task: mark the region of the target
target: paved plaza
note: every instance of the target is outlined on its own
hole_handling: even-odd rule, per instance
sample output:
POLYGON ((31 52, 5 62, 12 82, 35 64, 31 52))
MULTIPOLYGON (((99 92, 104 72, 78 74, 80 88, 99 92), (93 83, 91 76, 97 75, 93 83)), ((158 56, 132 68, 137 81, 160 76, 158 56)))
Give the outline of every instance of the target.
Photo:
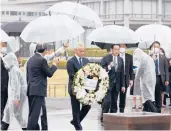
MULTIPOLYGON (((56 130, 74 130, 74 128, 70 123, 71 118, 72 120, 72 114, 70 104, 70 99, 68 98, 60 98, 56 99, 47 99, 48 120, 49 131, 56 130)), ((103 130, 103 128, 99 120, 100 114, 101 108, 100 110, 100 105, 96 104, 94 106, 93 104, 91 111, 89 112, 87 117, 82 121, 83 130, 103 130)), ((132 110, 132 100, 131 98, 127 98, 127 104, 126 111, 124 112, 129 112, 136 111, 140 112, 142 110, 135 109, 137 110, 132 110)), ((14 131, 21 130, 21 129, 19 125, 16 120, 13 120, 11 125, 10 126, 9 130, 16 130, 14 131)), ((169 113, 171 112, 171 108, 168 107, 163 110, 163 113, 169 113)))

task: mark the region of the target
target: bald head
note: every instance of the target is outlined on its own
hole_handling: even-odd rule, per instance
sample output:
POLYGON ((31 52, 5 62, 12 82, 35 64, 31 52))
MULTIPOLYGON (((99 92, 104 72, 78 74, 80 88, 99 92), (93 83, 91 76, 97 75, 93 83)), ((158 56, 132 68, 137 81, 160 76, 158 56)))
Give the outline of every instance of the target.
POLYGON ((84 46, 83 44, 78 44, 75 50, 75 54, 80 57, 83 57, 84 55, 84 49, 85 51, 84 46))

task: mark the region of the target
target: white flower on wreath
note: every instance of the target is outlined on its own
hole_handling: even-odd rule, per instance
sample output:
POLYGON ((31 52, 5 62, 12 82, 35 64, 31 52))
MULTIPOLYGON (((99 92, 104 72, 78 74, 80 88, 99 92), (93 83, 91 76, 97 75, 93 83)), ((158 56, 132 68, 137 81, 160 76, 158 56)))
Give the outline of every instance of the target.
POLYGON ((96 101, 100 103, 106 94, 109 84, 109 80, 107 72, 105 72, 103 68, 100 65, 96 64, 90 63, 88 64, 80 70, 78 72, 76 75, 74 83, 75 84, 74 89, 74 91, 76 94, 77 99, 83 104, 88 105, 90 105, 96 101), (99 77, 101 77, 101 82, 99 84, 99 90, 97 92, 91 91, 90 91, 87 93, 85 89, 83 89, 84 82, 84 78, 88 75, 92 75, 91 76, 95 75, 99 77))
POLYGON ((83 88, 82 90, 79 90, 76 96, 77 99, 81 99, 85 97, 86 96, 86 92, 83 88))
POLYGON ((78 76, 81 78, 84 78, 84 74, 83 70, 79 70, 78 72, 78 76))
POLYGON ((108 75, 105 69, 101 68, 100 71, 100 77, 98 78, 103 79, 107 77, 108 77, 108 75))

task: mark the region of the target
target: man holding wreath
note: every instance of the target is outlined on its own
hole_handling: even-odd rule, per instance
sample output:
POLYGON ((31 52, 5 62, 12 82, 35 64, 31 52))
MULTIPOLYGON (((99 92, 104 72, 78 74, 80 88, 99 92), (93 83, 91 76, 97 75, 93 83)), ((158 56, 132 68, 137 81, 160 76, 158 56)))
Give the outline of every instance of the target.
POLYGON ((71 99, 72 110, 73 120, 71 120, 71 124, 75 127, 76 130, 82 130, 81 122, 87 114, 89 111, 91 107, 90 105, 82 105, 82 109, 80 111, 80 103, 77 99, 75 95, 73 94, 72 87, 74 79, 75 74, 77 73, 79 69, 80 69, 84 66, 89 63, 89 60, 88 59, 84 57, 84 46, 82 44, 78 44, 75 50, 75 56, 73 56, 69 61, 68 59, 67 66, 67 70, 69 77, 68 91, 70 95, 71 99))

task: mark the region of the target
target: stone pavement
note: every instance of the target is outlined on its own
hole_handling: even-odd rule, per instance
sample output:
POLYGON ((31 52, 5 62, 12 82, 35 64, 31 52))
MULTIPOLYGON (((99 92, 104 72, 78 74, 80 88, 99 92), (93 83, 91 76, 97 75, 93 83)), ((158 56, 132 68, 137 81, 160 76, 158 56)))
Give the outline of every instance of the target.
MULTIPOLYGON (((68 98, 61 98, 57 99, 47 99, 48 118, 48 122, 49 130, 74 130, 74 128, 70 123, 70 122, 72 118, 72 114, 70 104, 70 99, 68 98)), ((103 128, 99 120, 100 114, 100 106, 97 104, 96 104, 92 106, 92 108, 88 114, 88 115, 83 121, 81 124, 82 124, 84 130, 103 130, 103 128)), ((10 126, 9 130, 16 130, 14 131, 21 130, 21 129, 19 125, 16 120, 13 120, 10 126)), ((132 99, 128 98, 127 99, 127 104, 126 111, 124 112, 140 111, 142 110, 132 110, 132 99)), ((164 113, 170 113, 171 111, 171 110, 168 106, 165 110, 164 108, 164 113)))

